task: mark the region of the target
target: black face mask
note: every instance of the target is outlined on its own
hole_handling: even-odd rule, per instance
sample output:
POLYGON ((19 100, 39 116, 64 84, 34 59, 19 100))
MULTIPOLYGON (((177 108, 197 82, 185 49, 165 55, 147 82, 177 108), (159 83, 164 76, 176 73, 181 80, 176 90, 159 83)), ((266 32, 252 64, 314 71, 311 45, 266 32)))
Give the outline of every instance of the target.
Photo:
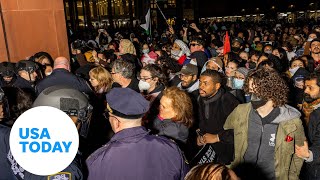
POLYGON ((256 67, 256 63, 251 61, 252 62, 247 63, 249 64, 249 69, 255 69, 256 67))
POLYGON ((240 47, 233 47, 231 48, 233 52, 239 52, 240 51, 240 47))
POLYGON ((257 95, 252 94, 251 97, 251 103, 254 110, 255 108, 255 110, 263 106, 267 103, 267 100, 261 99, 256 96, 257 95))
POLYGON ((304 96, 304 101, 308 103, 312 103, 313 101, 318 100, 313 98, 310 96, 310 95, 305 93, 304 96))

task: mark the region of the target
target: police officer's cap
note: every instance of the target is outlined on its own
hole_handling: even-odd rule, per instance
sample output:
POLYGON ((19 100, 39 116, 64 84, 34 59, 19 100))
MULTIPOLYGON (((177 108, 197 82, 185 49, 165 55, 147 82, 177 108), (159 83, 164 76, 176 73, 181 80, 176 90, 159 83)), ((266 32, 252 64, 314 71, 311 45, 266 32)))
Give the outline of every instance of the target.
POLYGON ((19 61, 16 65, 17 72, 18 71, 24 70, 30 73, 34 72, 38 67, 37 64, 32 61, 28 60, 23 60, 19 61))
POLYGON ((13 76, 15 72, 15 68, 13 64, 9 62, 2 62, 4 63, 0 63, 0 75, 4 77, 7 76, 11 77, 13 76))
POLYGON ((129 88, 114 88, 106 95, 106 99, 108 104, 108 108, 109 112, 116 116, 127 119, 137 119, 143 117, 146 112, 148 111, 149 107, 149 102, 140 94, 129 88))

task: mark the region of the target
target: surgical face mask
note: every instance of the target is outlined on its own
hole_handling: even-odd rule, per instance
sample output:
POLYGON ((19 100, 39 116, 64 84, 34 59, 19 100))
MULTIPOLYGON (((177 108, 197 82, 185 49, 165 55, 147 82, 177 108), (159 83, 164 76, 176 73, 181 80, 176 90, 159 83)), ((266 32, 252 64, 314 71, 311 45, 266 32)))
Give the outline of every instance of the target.
POLYGON ((245 48, 245 50, 244 51, 248 53, 250 49, 249 48, 245 48))
POLYGON ((242 88, 244 84, 244 79, 233 78, 233 88, 236 89, 242 89, 242 88))
POLYGON ((292 77, 300 67, 298 66, 294 68, 290 68, 289 71, 291 73, 292 77))
POLYGON ((251 97, 251 102, 253 109, 257 110, 259 108, 263 106, 267 103, 267 100, 266 100, 259 98, 254 94, 252 94, 251 97))
POLYGON ((167 37, 162 37, 161 40, 163 42, 167 42, 168 41, 167 37))
POLYGON ((256 63, 252 61, 251 61, 249 62, 248 63, 249 69, 255 69, 256 67, 256 63))
POLYGON ((232 51, 235 52, 239 52, 240 51, 240 47, 232 47, 232 51))
POLYGON ((270 54, 273 52, 270 50, 266 50, 265 53, 270 54))
POLYGON ((143 49, 142 52, 144 54, 148 54, 149 53, 149 49, 143 49))
POLYGON ((314 39, 309 37, 307 40, 309 42, 310 42, 314 39))
POLYGON ((138 86, 140 90, 141 91, 145 91, 149 89, 150 89, 150 84, 148 82, 141 80, 140 79, 138 86))

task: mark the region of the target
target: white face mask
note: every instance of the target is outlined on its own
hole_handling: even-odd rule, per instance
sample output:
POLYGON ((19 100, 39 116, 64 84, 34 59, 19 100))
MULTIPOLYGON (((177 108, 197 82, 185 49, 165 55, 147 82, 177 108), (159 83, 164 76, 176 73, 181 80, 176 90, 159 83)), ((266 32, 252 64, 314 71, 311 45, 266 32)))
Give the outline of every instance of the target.
POLYGON ((309 37, 307 40, 309 42, 310 42, 314 39, 309 37))
POLYGON ((140 80, 138 86, 140 90, 140 91, 144 91, 150 89, 150 84, 147 82, 140 80))
POLYGON ((271 50, 267 50, 266 52, 265 50, 265 53, 270 54, 273 52, 271 50))
POLYGON ((143 54, 148 54, 149 53, 149 49, 144 49, 142 50, 143 54))
POLYGON ((298 66, 294 68, 290 68, 289 70, 292 76, 293 76, 300 67, 298 66))

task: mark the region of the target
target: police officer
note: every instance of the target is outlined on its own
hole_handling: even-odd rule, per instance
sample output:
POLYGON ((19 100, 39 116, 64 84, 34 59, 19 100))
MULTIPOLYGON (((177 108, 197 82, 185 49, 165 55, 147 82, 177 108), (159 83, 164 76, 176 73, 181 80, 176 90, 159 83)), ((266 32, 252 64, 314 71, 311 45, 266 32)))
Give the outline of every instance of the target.
MULTIPOLYGON (((81 136, 86 136, 92 110, 92 106, 89 104, 88 99, 85 95, 77 90, 73 89, 69 87, 59 85, 61 86, 52 86, 42 91, 33 104, 33 107, 42 106, 49 106, 57 108, 63 111, 69 115, 74 122, 78 129, 81 136)), ((25 173, 25 179, 36 180, 47 180, 68 179, 77 180, 81 179, 85 179, 86 176, 83 169, 82 164, 82 156, 79 150, 78 153, 73 161, 67 168, 60 172, 54 175, 44 176, 37 176, 32 174, 28 172, 25 173)))
POLYGON ((16 65, 17 74, 22 78, 29 82, 33 87, 34 85, 38 75, 36 71, 40 68, 38 66, 35 62, 28 60, 20 60, 16 65))
POLYGON ((0 90, 0 168, 0 180, 14 180, 18 179, 19 180, 24 179, 24 169, 18 165, 11 153, 9 145, 9 139, 12 122, 14 122, 22 113, 30 108, 32 104, 33 100, 32 95, 18 88, 12 87, 7 87, 0 90))
POLYGON ((0 74, 1 78, 0 79, 0 83, 1 87, 15 87, 23 89, 27 89, 33 91, 34 91, 34 89, 29 81, 26 80, 16 74, 16 69, 14 65, 12 63, 8 62, 4 62, 0 63, 0 74))
POLYGON ((141 120, 144 115, 149 109, 149 104, 142 95, 129 88, 114 88, 105 96, 108 103, 109 117, 109 121, 115 134, 107 144, 90 155, 86 162, 89 173, 88 180, 107 179, 111 179, 152 180, 170 180, 183 179, 186 173, 186 164, 177 145, 171 141, 164 137, 160 137, 149 134, 145 128, 141 126, 141 120))
POLYGON ((76 76, 70 72, 71 68, 70 67, 70 61, 64 57, 58 57, 58 58, 54 60, 54 69, 50 76, 48 76, 39 82, 36 86, 36 93, 39 94, 45 89, 51 86, 58 85, 66 85, 78 90, 78 91, 83 92, 87 94, 91 94, 92 90, 89 85, 85 80, 81 78, 76 76))
POLYGON ((9 147, 9 143, 10 129, 9 127, 2 124, 3 119, 4 115, 4 105, 3 101, 5 97, 4 98, 4 93, 2 89, 0 91, 0 116, 1 114, 0 123, 0 166, 0 172, 1 178, 6 179, 15 179, 15 177, 11 169, 11 167, 9 163, 7 161, 7 155, 10 149, 9 147))

